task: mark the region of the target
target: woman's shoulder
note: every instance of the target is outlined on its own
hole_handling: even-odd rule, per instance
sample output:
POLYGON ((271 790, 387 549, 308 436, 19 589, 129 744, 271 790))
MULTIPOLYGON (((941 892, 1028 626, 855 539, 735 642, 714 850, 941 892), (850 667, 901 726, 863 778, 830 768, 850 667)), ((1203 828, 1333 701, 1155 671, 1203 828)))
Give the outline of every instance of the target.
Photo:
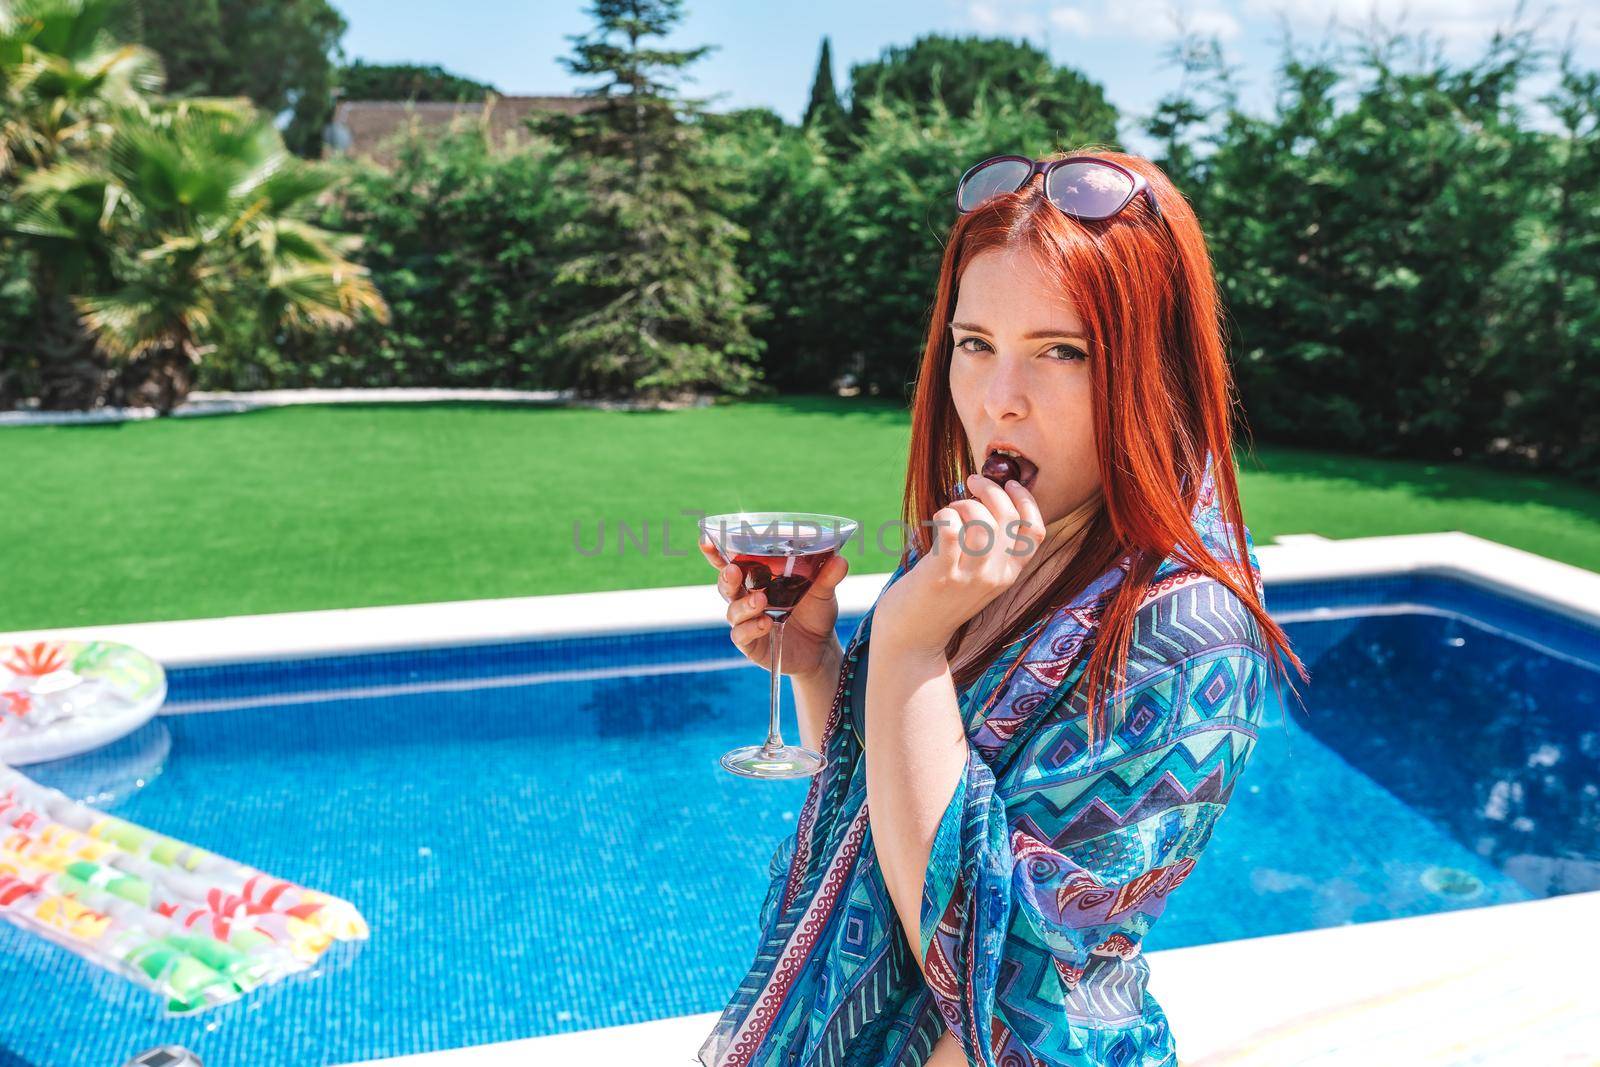
POLYGON ((1254 614, 1242 598, 1222 582, 1197 570, 1177 569, 1152 580, 1135 615, 1129 651, 1130 662, 1139 661, 1153 667, 1177 663, 1214 652, 1233 650, 1265 656, 1264 640, 1254 614))

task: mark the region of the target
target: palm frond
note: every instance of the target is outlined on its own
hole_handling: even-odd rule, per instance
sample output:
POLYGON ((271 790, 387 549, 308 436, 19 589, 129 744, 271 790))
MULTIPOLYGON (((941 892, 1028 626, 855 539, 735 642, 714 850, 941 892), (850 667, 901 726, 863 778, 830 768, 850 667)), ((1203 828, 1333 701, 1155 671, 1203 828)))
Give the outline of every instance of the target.
POLYGON ((269 262, 284 261, 299 261, 303 264, 336 264, 343 258, 332 234, 313 225, 296 220, 279 218, 262 227, 245 244, 258 242, 263 255, 269 262))
POLYGON ((337 265, 301 264, 274 270, 269 279, 269 289, 280 303, 280 317, 286 324, 299 328, 344 329, 353 325, 360 317, 370 317, 381 323, 389 322, 389 309, 364 268, 340 260, 337 265))
POLYGON ((242 203, 291 159, 270 119, 231 100, 183 100, 153 110, 147 122, 120 122, 110 148, 111 169, 154 213, 210 221, 218 234, 224 231, 246 207, 242 203))
POLYGON ((134 359, 151 352, 171 348, 189 348, 194 334, 190 322, 208 320, 207 303, 200 298, 184 306, 175 306, 171 292, 141 284, 133 284, 104 295, 76 298, 74 302, 84 327, 94 335, 99 348, 114 358, 134 359))
POLYGON ((335 183, 338 177, 328 168, 295 160, 291 158, 286 165, 275 171, 255 190, 255 195, 267 199, 269 211, 277 215, 295 212, 335 183))
POLYGON ((66 161, 55 166, 31 173, 19 184, 13 228, 17 233, 35 237, 78 240, 94 240, 96 232, 104 228, 116 206, 119 193, 105 172, 96 167, 73 161, 66 161))

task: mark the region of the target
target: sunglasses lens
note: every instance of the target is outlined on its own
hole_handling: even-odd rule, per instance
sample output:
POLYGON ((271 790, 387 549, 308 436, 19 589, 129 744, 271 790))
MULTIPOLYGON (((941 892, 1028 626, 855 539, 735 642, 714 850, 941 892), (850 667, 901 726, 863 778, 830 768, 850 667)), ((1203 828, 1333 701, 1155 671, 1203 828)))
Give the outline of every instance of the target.
POLYGON ((1129 176, 1112 167, 1092 162, 1081 162, 1058 167, 1048 174, 1047 196, 1064 211, 1081 219, 1096 220, 1107 218, 1116 213, 1130 198, 1135 184, 1129 176))
POLYGON ((969 175, 962 183, 958 192, 958 206, 962 212, 972 211, 991 198, 1015 192, 1022 184, 1031 171, 1030 164, 1017 160, 1000 160, 982 167, 969 175))

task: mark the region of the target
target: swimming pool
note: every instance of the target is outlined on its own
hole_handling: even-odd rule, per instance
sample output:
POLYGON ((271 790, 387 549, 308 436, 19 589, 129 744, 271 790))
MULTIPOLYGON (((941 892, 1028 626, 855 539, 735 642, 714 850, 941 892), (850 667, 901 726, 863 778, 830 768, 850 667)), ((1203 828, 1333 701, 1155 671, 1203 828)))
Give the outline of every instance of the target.
MULTIPOLYGON (((754 923, 772 845, 793 827, 806 782, 750 783, 722 772, 716 756, 763 733, 766 676, 732 656, 723 627, 173 670, 167 715, 107 753, 31 770, 48 783, 110 797, 118 814, 354 901, 373 926, 373 940, 313 980, 290 983, 197 1019, 161 1019, 155 998, 0 925, 0 1066, 94 1067, 168 1040, 192 1047, 211 1065, 332 1064, 717 1010, 755 948, 754 923)), ((1207 853, 1148 940, 1151 950, 1600 889, 1600 630, 1448 578, 1418 576, 1269 584, 1267 600, 1317 677, 1305 690, 1309 719, 1271 708, 1253 761, 1207 853)))

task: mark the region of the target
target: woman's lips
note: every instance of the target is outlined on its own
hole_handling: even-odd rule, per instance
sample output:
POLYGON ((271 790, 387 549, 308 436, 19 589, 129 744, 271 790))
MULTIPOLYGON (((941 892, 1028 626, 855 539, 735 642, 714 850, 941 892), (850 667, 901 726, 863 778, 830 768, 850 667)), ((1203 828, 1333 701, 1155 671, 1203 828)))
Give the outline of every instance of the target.
POLYGON ((993 450, 986 458, 982 468, 982 474, 1002 487, 1009 479, 1016 479, 1026 488, 1030 489, 1037 475, 1037 466, 1026 457, 993 450))

